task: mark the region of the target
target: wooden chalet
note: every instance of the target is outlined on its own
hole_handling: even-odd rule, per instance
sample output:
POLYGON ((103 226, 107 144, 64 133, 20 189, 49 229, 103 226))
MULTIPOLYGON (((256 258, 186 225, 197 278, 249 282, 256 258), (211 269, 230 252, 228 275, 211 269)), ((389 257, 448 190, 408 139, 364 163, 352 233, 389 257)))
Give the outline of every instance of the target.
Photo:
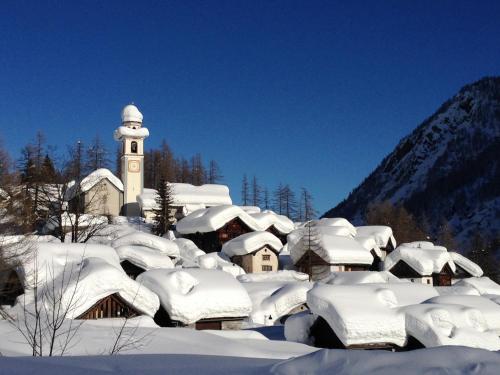
POLYGON ((288 233, 284 233, 280 231, 273 225, 270 226, 270 227, 265 230, 276 236, 282 243, 282 244, 286 244, 287 242, 287 237, 288 233))
POLYGON ((198 232, 189 234, 184 234, 183 237, 191 240, 201 249, 207 253, 216 252, 220 252, 223 244, 243 234, 253 232, 253 230, 238 217, 235 217, 220 228, 215 231, 202 233, 198 232))
POLYGON ((167 311, 161 306, 155 315, 154 318, 155 323, 161 327, 183 327, 190 328, 198 330, 237 330, 241 329, 243 319, 247 317, 228 317, 212 318, 202 319, 192 324, 187 325, 177 320, 171 319, 167 311))
POLYGON ((319 316, 310 328, 310 335, 313 339, 313 346, 318 348, 339 349, 354 349, 377 350, 392 350, 396 348, 395 344, 382 342, 380 343, 375 343, 351 345, 345 346, 332 329, 326 320, 320 316, 319 316))
POLYGON ((128 303, 116 293, 106 296, 97 302, 90 308, 75 319, 87 320, 109 318, 130 318, 141 315, 141 313, 128 303))
POLYGON ((454 274, 449 265, 447 264, 443 267, 439 273, 433 273, 429 275, 422 275, 416 271, 411 267, 403 260, 399 260, 389 271, 394 275, 399 278, 404 279, 408 279, 412 282, 416 282, 436 286, 451 286, 451 281, 454 274))
POLYGON ((315 252, 311 250, 307 250, 295 265, 296 269, 300 272, 307 273, 312 281, 318 280, 326 276, 328 276, 331 271, 342 271, 346 272, 353 271, 364 271, 369 270, 370 266, 369 264, 336 264, 330 263, 323 259, 315 252))

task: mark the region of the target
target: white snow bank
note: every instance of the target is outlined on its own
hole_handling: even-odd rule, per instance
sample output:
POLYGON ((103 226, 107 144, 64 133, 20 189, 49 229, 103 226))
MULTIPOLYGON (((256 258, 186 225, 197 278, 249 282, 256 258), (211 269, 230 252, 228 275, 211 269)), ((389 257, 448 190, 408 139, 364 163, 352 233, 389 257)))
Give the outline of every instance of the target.
POLYGON ((424 349, 407 352, 392 353, 387 351, 337 350, 322 350, 303 356, 279 363, 273 367, 271 372, 276 375, 289 375, 310 374, 325 375, 329 374, 342 375, 360 374, 381 375, 420 375, 424 374, 443 375, 468 375, 475 373, 486 375, 497 375, 500 364, 500 357, 498 353, 477 349, 461 347, 440 347, 438 348, 424 349))
POLYGON ((308 311, 304 311, 298 313, 291 316, 285 321, 284 334, 287 341, 297 342, 313 346, 314 341, 310 334, 310 328, 314 323, 317 317, 312 314, 308 311))
POLYGON ((387 247, 390 243, 396 249, 396 241, 393 235, 392 228, 388 226, 374 225, 370 226, 360 226, 356 227, 356 237, 372 237, 376 242, 379 247, 383 248, 387 247))
POLYGON ((415 242, 413 243, 406 243, 402 244, 389 254, 387 256, 384 262, 383 269, 389 271, 400 261, 404 262, 422 276, 429 276, 435 273, 439 273, 447 263, 454 272, 455 270, 455 266, 446 248, 439 246, 435 246, 429 242, 415 242))
POLYGON ((120 141, 124 138, 132 138, 143 139, 148 137, 149 136, 149 132, 147 128, 143 127, 142 127, 135 129, 124 126, 120 126, 115 130, 114 134, 114 138, 116 141, 120 141))
POLYGON ((406 328, 407 334, 415 338, 426 347, 432 347, 446 345, 454 345, 474 347, 490 350, 496 350, 500 349, 500 339, 496 334, 486 331, 487 324, 481 312, 476 309, 460 305, 454 305, 433 303, 408 306, 401 310, 405 312, 406 328))
POLYGON ((439 295, 435 288, 429 285, 425 284, 420 284, 408 282, 399 282, 401 283, 371 284, 375 286, 383 287, 392 291, 397 299, 398 306, 405 306, 415 304, 419 304, 431 298, 436 297, 439 295))
POLYGON ((113 241, 112 246, 116 248, 123 246, 133 246, 133 245, 149 247, 149 248, 158 250, 173 258, 178 258, 180 254, 178 245, 173 241, 152 234, 141 232, 135 231, 118 238, 113 241))
POLYGON ((247 293, 241 284, 226 272, 215 270, 188 269, 180 270, 155 270, 147 271, 138 276, 137 281, 149 288, 159 296, 162 305, 172 320, 177 320, 185 324, 191 324, 201 319, 231 317, 247 317, 252 309, 252 303, 247 293))
POLYGON ((434 286, 434 290, 435 288, 439 294, 440 295, 474 295, 478 296, 480 295, 478 291, 474 288, 470 286, 462 286, 458 285, 458 287, 455 283, 455 285, 449 286, 434 286))
POLYGON ((199 249, 194 242, 188 239, 178 238, 173 241, 178 245, 180 257, 183 265, 194 265, 198 257, 207 254, 203 250, 199 249))
POLYGON ((361 344, 390 343, 401 346, 405 343, 406 337, 404 315, 398 312, 398 301, 394 292, 383 286, 365 284, 352 286, 317 284, 307 293, 307 303, 312 313, 320 316, 326 320, 341 342, 346 346, 361 344))
POLYGON ((463 279, 454 284, 456 286, 469 286, 474 288, 478 291, 480 295, 487 294, 500 295, 500 286, 487 277, 474 277, 470 278, 463 279))
POLYGON ((480 266, 470 260, 462 255, 458 253, 454 252, 449 252, 449 254, 452 260, 455 264, 463 269, 467 272, 472 276, 475 277, 479 277, 483 276, 483 271, 480 266))
POLYGON ((241 235, 223 244, 221 251, 230 257, 250 254, 261 249, 265 246, 278 253, 281 249, 283 245, 279 239, 274 235, 266 231, 255 231, 257 232, 252 232, 241 235))
POLYGON ((309 275, 299 272, 292 270, 281 270, 276 272, 254 273, 246 274, 238 276, 237 278, 241 283, 250 282, 266 282, 273 281, 286 282, 309 281, 309 275))
POLYGON ((306 303, 307 291, 311 289, 314 284, 307 282, 247 282, 242 284, 248 293, 252 302, 253 307, 249 319, 250 322, 259 324, 272 325, 283 316, 289 313, 294 309, 306 303))
POLYGON ((135 265, 145 270, 153 269, 174 268, 174 265, 171 258, 165 253, 143 246, 132 245, 132 246, 127 245, 118 247, 115 249, 120 258, 121 262, 126 260, 135 265))

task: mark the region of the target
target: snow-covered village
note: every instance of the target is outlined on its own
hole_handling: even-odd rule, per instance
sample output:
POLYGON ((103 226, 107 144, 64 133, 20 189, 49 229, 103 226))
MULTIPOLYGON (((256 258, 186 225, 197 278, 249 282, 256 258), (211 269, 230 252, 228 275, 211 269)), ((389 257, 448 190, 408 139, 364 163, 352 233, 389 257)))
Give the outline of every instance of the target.
POLYGON ((168 2, 120 3, 122 9, 94 2, 92 12, 84 5, 34 3, 10 2, 0 16, 1 49, 25 41, 2 61, 0 139, 0 374, 337 374, 498 374, 500 369, 500 100, 498 3, 478 3, 456 2, 456 19, 448 19, 435 30, 423 31, 424 25, 447 14, 451 3, 433 4, 427 9, 411 3, 364 9, 357 4, 294 3, 258 4, 168 2), (431 62, 416 79, 396 77, 398 69, 414 71, 415 61, 390 62, 414 51, 405 38, 420 46, 422 54, 442 53, 434 59, 448 62, 458 40, 472 51, 479 40, 487 50, 480 60, 464 60, 436 76, 431 62), (355 80, 355 92, 339 76, 363 66, 378 53, 371 63, 384 65, 383 72, 373 67, 355 80), (383 90, 371 92, 377 73, 391 80, 383 90), (431 37, 438 30, 451 47, 445 52, 431 37), (352 54, 348 65, 338 62, 344 54, 352 54), (333 95, 322 92, 326 80, 333 95), (424 83, 428 76, 434 80, 432 88, 424 83), (298 49, 291 53, 287 46, 292 42, 298 49), (225 62, 210 54, 224 54, 225 62), (474 28, 480 17, 483 29, 474 28), (237 104, 245 95, 249 102, 237 104), (323 102, 323 95, 336 104, 323 102))

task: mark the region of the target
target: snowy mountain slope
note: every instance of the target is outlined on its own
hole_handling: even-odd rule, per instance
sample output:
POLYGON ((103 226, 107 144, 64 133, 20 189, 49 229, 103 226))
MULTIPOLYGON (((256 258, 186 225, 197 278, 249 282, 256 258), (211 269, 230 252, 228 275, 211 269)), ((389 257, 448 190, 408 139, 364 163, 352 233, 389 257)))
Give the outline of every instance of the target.
POLYGON ((380 164, 347 198, 334 208, 325 213, 324 217, 345 217, 358 223, 362 222, 368 204, 388 200, 394 203, 401 203, 414 214, 418 216, 425 216, 432 226, 436 227, 444 219, 451 223, 455 231, 462 240, 468 238, 479 226, 482 233, 492 233, 500 228, 500 166, 499 162, 500 146, 500 77, 487 77, 464 87, 410 134, 401 140, 396 147, 380 164))

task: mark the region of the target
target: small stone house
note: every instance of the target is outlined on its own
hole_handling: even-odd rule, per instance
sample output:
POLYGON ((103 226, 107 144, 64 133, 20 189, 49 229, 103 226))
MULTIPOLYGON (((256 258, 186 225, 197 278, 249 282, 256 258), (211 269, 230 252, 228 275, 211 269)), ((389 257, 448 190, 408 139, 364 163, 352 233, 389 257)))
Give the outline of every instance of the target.
POLYGON ((278 271, 278 256, 282 246, 281 241, 275 236, 269 232, 265 231, 257 231, 241 235, 225 243, 222 247, 221 251, 229 257, 231 261, 244 269, 246 273, 269 272, 278 271))

